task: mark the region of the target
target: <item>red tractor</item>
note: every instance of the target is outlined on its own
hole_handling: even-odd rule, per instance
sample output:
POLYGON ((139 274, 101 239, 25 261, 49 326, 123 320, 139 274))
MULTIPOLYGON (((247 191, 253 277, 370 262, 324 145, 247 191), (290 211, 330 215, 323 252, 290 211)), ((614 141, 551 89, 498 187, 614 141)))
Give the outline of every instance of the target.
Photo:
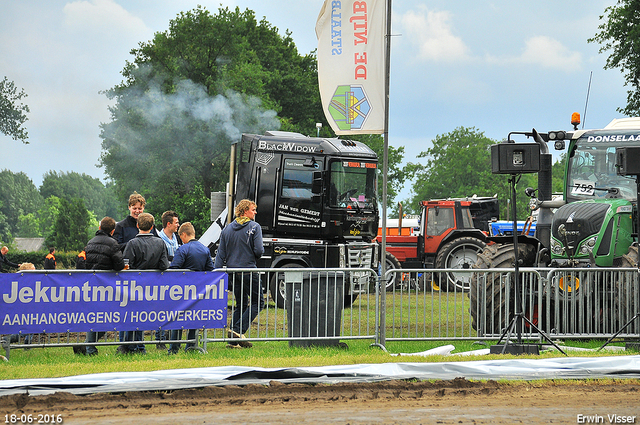
MULTIPOLYGON (((482 251, 486 245, 486 232, 490 219, 498 219, 498 198, 479 198, 475 197, 424 201, 420 203, 421 210, 417 228, 412 232, 403 232, 401 228, 388 230, 386 240, 386 269, 438 268, 462 270, 458 272, 448 272, 439 279, 435 275, 431 277, 432 285, 441 290, 468 291, 470 284, 470 273, 465 271, 471 268, 478 258, 478 252, 482 251)), ((393 274, 387 284, 387 289, 391 289, 400 284, 402 279, 402 274, 393 274)), ((381 229, 379 229, 377 241, 381 242, 381 229)))

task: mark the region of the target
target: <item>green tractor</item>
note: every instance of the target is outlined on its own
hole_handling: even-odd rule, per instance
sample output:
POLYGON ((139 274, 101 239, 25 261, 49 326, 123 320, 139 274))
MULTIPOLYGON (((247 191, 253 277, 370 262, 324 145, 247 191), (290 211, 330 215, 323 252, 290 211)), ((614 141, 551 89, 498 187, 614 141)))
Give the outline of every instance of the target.
MULTIPOLYGON (((637 214, 637 188, 635 176, 620 175, 616 149, 640 146, 640 118, 615 119, 602 130, 578 130, 579 114, 572 116, 573 132, 558 131, 546 133, 531 132, 513 133, 532 138, 540 146, 537 198, 533 197, 535 190, 529 188, 524 192, 532 198, 530 206, 538 211, 535 237, 518 235, 518 258, 520 267, 532 267, 544 275, 551 269, 562 269, 541 287, 531 284, 523 299, 525 315, 541 329, 553 333, 605 333, 614 331, 633 317, 640 305, 637 282, 631 273, 580 273, 588 268, 601 267, 637 267, 638 255, 636 222, 637 214), (557 150, 563 150, 568 140, 562 200, 552 200, 551 183, 551 156, 547 145, 552 143, 557 150), (543 307, 541 315, 536 307, 540 302, 543 307)), ((508 273, 478 273, 472 277, 470 291, 472 326, 481 334, 499 334, 514 316, 514 291, 506 287, 515 279, 508 273)), ((491 238, 494 243, 489 245, 479 254, 474 269, 514 268, 515 253, 513 237, 491 238)), ((639 326, 630 328, 637 331, 639 326)))

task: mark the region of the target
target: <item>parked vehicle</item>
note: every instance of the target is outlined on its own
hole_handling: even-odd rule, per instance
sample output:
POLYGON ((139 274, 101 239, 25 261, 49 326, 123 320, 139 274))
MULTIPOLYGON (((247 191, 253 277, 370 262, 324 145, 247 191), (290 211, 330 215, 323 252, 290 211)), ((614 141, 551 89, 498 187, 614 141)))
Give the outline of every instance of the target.
MULTIPOLYGON (((470 275, 468 271, 477 260, 477 255, 486 245, 486 235, 481 229, 487 230, 491 219, 498 217, 498 200, 494 197, 472 197, 423 201, 420 204, 421 211, 419 217, 417 229, 410 234, 394 235, 392 230, 387 232, 386 243, 386 269, 415 268, 430 268, 459 269, 461 272, 451 272, 441 275, 432 275, 430 280, 435 287, 444 290, 460 290, 465 291, 469 289, 470 275)), ((388 290, 401 283, 402 274, 394 273, 386 285, 388 290)), ((377 240, 381 242, 381 229, 379 229, 377 240)))
MULTIPOLYGON (((534 237, 524 235, 518 236, 518 256, 522 267, 582 268, 587 267, 637 267, 638 259, 636 218, 637 214, 637 189, 634 177, 619 175, 616 154, 618 148, 640 146, 640 118, 615 119, 602 130, 577 130, 580 114, 574 114, 574 132, 555 131, 541 134, 536 131, 510 133, 508 142, 513 143, 511 135, 522 135, 535 141, 540 151, 540 162, 538 198, 532 198, 532 205, 539 210, 534 237), (565 168, 563 198, 559 200, 552 200, 551 187, 551 155, 546 144, 553 143, 556 149, 564 149, 565 141, 569 141, 565 168)), ((587 309, 593 317, 580 317, 581 321, 601 322, 600 314, 614 315, 621 326, 637 312, 639 305, 637 284, 633 285, 621 274, 619 279, 600 282, 596 285, 584 285, 576 275, 569 273, 526 299, 528 303, 536 303, 543 294, 559 294, 564 301, 556 305, 548 305, 549 313, 542 315, 569 328, 581 313, 577 309, 578 305, 590 305, 596 300, 612 299, 609 309, 587 309)), ((502 328, 509 322, 513 313, 513 298, 506 300, 502 298, 509 280, 496 273, 488 283, 479 272, 472 278, 470 296, 473 327, 479 331, 502 328)), ((515 256, 513 237, 498 237, 479 254, 475 267, 484 269, 513 267, 515 256)), ((535 191, 529 188, 525 192, 531 196, 535 191)))
MULTIPOLYGON (((257 265, 264 268, 353 268, 352 272, 346 274, 345 291, 345 305, 350 305, 370 281, 370 273, 366 269, 377 269, 378 261, 377 244, 373 243, 378 225, 377 172, 377 154, 363 143, 335 138, 310 138, 297 133, 271 131, 263 135, 243 134, 237 154, 232 153, 231 190, 232 205, 243 199, 252 199, 258 204, 256 220, 262 227, 265 252, 257 265)), ((266 284, 278 307, 285 307, 285 273, 276 273, 266 284)))

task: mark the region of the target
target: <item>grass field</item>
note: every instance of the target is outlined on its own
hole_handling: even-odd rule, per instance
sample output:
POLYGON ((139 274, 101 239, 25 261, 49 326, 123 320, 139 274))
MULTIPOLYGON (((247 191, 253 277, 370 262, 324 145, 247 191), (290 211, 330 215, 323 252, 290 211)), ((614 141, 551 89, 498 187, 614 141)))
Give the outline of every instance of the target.
MULTIPOLYGON (((9 362, 0 362, 0 378, 5 379, 56 377, 84 374, 123 371, 145 371, 169 369, 221 366, 229 365, 270 368, 394 362, 427 362, 460 361, 502 358, 509 356, 489 355, 470 358, 457 356, 392 356, 391 353, 415 353, 446 345, 453 345, 457 353, 487 348, 497 341, 479 341, 470 325, 468 314, 469 300, 466 294, 422 291, 387 293, 386 314, 386 351, 374 345, 376 300, 374 295, 361 295, 351 307, 343 310, 341 339, 349 348, 327 347, 306 348, 290 347, 288 341, 276 340, 288 337, 286 310, 276 308, 272 301, 254 322, 248 335, 253 341, 254 347, 250 349, 231 349, 227 347, 222 330, 207 330, 207 337, 214 340, 206 344, 206 353, 191 352, 168 356, 166 351, 157 350, 154 344, 147 344, 147 355, 116 355, 116 345, 101 346, 99 355, 90 357, 74 354, 71 347, 58 347, 35 344, 29 349, 11 349, 9 362)), ((47 344, 79 343, 84 341, 84 334, 65 334, 46 340, 47 344)), ((568 346, 597 349, 604 343, 601 339, 562 342, 568 346)), ((571 356, 629 355, 633 352, 589 351, 568 351, 571 356)), ((541 353, 540 358, 562 356, 558 351, 541 353)), ((115 333, 111 332, 107 340, 115 344, 115 333)), ((43 342, 43 337, 39 336, 35 341, 43 342)))

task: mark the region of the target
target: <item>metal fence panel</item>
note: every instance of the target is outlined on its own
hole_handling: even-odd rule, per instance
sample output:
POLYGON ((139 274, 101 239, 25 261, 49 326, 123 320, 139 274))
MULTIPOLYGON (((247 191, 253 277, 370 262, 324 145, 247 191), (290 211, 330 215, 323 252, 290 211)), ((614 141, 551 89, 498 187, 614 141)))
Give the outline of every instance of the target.
MULTIPOLYGON (((193 340, 181 339, 160 341, 155 339, 156 331, 145 331, 145 344, 193 343, 204 351, 209 343, 235 343, 230 332, 235 317, 238 329, 250 343, 264 341, 286 341, 292 346, 335 345, 348 340, 367 339, 376 341, 413 340, 496 339, 501 337, 513 319, 515 311, 515 270, 510 268, 461 270, 425 269, 411 269, 389 270, 383 280, 371 269, 330 269, 286 268, 280 269, 227 269, 230 291, 237 285, 236 296, 229 292, 227 328, 219 329, 200 329, 193 340), (254 316, 239 314, 237 299, 250 301, 252 285, 259 285, 264 304, 255 303, 254 316), (279 292, 281 299, 270 297, 274 290, 279 292)), ((621 330, 620 337, 637 337, 640 330, 640 275, 637 269, 606 268, 552 269, 519 268, 523 316, 535 326, 522 322, 521 335, 529 339, 541 339, 536 328, 553 338, 608 338, 621 330)), ((11 348, 80 347, 85 345, 85 333, 44 334, 5 336, 2 346, 8 355, 11 348)), ((98 347, 121 345, 116 332, 106 332, 94 343, 98 347)))
MULTIPOLYGON (((237 299, 244 299, 249 290, 247 285, 241 285, 235 289, 238 297, 230 296, 229 317, 230 328, 235 327, 249 342, 266 341, 288 341, 291 346, 328 345, 337 345, 341 340, 358 339, 376 339, 377 273, 370 269, 331 269, 285 268, 280 269, 228 269, 231 288, 247 274, 258 275, 265 292, 266 301, 253 320, 247 315, 241 316, 237 299), (284 305, 279 307, 275 299, 268 296, 276 289, 284 300, 284 305)), ((210 329, 205 333, 204 343, 231 342, 228 330, 210 329)))

